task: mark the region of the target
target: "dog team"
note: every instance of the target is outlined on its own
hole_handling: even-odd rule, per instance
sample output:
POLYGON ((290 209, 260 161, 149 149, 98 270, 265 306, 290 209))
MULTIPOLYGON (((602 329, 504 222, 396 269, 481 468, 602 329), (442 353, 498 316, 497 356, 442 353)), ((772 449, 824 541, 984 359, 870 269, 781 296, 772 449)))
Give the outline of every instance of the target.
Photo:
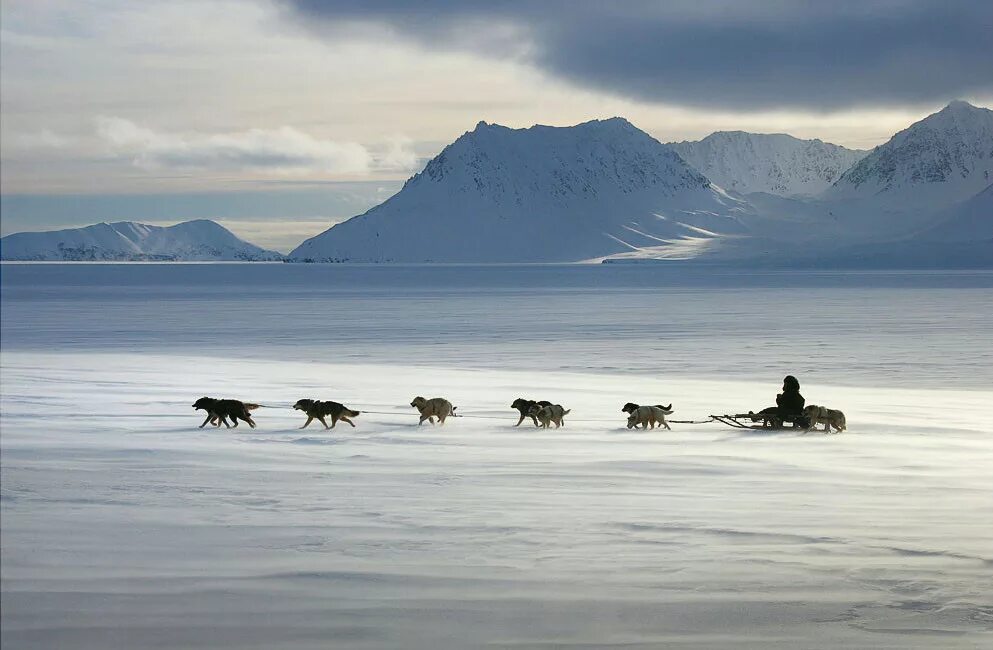
MULTIPOLYGON (((777 398, 778 407, 770 407, 756 413, 750 413, 755 421, 761 420, 764 427, 779 428, 788 420, 796 428, 802 428, 808 431, 823 423, 825 432, 846 430, 846 420, 843 412, 815 405, 805 405, 799 393, 799 383, 790 375, 784 382, 787 388, 777 398), (795 394, 792 403, 790 393, 795 394)), ((204 410, 207 415, 200 428, 204 427, 209 423, 215 426, 237 427, 239 419, 256 428, 250 412, 261 405, 230 399, 217 399, 202 397, 192 405, 195 410, 204 410)), ((306 428, 316 419, 327 429, 333 429, 340 420, 355 428, 355 423, 350 419, 360 415, 360 411, 353 410, 338 402, 302 399, 297 401, 293 408, 302 412, 308 417, 300 429, 306 428)), ((545 400, 516 398, 510 406, 519 412, 518 427, 528 417, 536 427, 547 429, 553 425, 557 429, 565 424, 565 418, 572 410, 545 400)), ((672 405, 644 405, 628 402, 620 410, 627 414, 627 428, 653 429, 657 427, 671 430, 665 416, 673 414, 672 405)), ((427 421, 433 425, 436 419, 442 426, 448 417, 457 417, 456 408, 449 400, 439 397, 428 399, 417 395, 409 404, 419 412, 419 425, 427 421)))

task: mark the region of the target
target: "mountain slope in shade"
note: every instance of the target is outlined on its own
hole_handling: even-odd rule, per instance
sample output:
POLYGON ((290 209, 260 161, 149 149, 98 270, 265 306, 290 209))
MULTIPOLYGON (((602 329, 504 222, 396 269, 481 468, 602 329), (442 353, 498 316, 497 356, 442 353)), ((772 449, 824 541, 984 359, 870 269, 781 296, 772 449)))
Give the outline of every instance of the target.
POLYGON ((975 196, 993 181, 993 111, 956 100, 940 111, 912 125, 875 149, 845 173, 823 196, 827 200, 864 200, 880 206, 917 211, 938 210, 975 196))
POLYGON ((763 192, 780 196, 813 196, 825 190, 854 164, 866 155, 866 151, 854 150, 817 140, 802 140, 786 134, 756 134, 739 131, 714 133, 699 141, 686 141, 669 144, 686 161, 722 188, 741 193, 763 192))
POLYGON ((26 261, 273 261, 282 259, 282 255, 274 251, 266 250, 242 240, 220 225, 210 220, 194 220, 166 227, 130 222, 102 223, 82 228, 55 231, 14 233, 0 239, 0 259, 26 261))
POLYGON ((536 262, 589 260, 689 236, 706 238, 746 230, 739 218, 750 213, 750 206, 712 186, 708 179, 685 163, 675 152, 621 118, 614 118, 561 128, 542 126, 516 130, 483 122, 448 146, 390 200, 301 244, 290 255, 292 259, 322 261, 425 262, 536 262))
MULTIPOLYGON (((936 224, 916 235, 915 239, 919 241, 948 242, 982 242, 993 243, 993 183, 984 190, 972 198, 939 213, 936 224)), ((991 248, 991 263, 993 263, 993 248, 991 248)))

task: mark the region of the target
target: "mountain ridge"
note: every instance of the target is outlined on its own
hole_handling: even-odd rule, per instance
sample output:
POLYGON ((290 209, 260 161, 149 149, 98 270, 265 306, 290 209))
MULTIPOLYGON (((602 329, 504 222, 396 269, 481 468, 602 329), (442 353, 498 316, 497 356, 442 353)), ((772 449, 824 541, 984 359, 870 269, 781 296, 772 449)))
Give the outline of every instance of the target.
POLYGON ((783 133, 763 134, 740 131, 717 131, 698 141, 686 141, 669 143, 688 163, 724 189, 744 194, 762 192, 787 197, 815 196, 826 189, 868 152, 850 149, 817 139, 805 140, 783 133))
POLYGON ((199 219, 179 223, 171 226, 157 226, 131 221, 103 222, 84 227, 51 231, 25 232, 10 234, 0 239, 0 259, 11 261, 276 261, 284 259, 281 254, 254 245, 239 238, 222 226, 211 220, 199 219))

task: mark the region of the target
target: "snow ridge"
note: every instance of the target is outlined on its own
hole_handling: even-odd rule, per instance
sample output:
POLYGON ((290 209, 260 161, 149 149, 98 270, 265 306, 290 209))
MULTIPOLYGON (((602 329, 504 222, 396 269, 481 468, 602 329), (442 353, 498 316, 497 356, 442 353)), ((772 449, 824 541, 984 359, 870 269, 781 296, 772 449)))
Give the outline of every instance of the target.
POLYGON ((741 193, 763 192, 786 197, 813 196, 825 190, 849 168, 869 152, 854 150, 818 140, 802 140, 786 134, 757 134, 738 131, 714 132, 700 141, 685 141, 669 144, 686 161, 724 189, 741 193))
POLYGON ((128 221, 96 224, 82 228, 43 232, 27 232, 11 234, 0 239, 0 259, 24 261, 279 261, 283 256, 277 252, 264 249, 242 240, 220 225, 210 220, 194 220, 166 227, 150 225, 128 221))

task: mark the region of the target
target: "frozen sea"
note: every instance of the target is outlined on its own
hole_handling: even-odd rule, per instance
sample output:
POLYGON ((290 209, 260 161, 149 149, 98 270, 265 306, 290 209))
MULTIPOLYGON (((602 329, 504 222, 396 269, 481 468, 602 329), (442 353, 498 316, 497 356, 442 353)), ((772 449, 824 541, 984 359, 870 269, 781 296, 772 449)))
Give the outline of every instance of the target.
POLYGON ((381 266, 254 264, 2 264, 0 377, 1 644, 7 648, 979 648, 993 645, 993 440, 988 412, 993 399, 993 272, 775 272, 656 266, 381 266), (786 373, 797 374, 808 402, 845 410, 850 429, 842 434, 740 431, 713 424, 672 424, 673 431, 629 431, 619 407, 626 401, 673 403, 677 421, 771 405, 786 373), (189 406, 202 394, 259 402, 258 429, 197 429, 203 418, 189 406), (287 407, 301 397, 333 399, 364 411, 353 427, 298 429, 305 418, 287 407), (563 429, 543 431, 521 424, 509 404, 516 396, 550 399, 572 409, 563 429), (440 427, 419 426, 408 401, 416 395, 449 397, 465 416, 440 427))

